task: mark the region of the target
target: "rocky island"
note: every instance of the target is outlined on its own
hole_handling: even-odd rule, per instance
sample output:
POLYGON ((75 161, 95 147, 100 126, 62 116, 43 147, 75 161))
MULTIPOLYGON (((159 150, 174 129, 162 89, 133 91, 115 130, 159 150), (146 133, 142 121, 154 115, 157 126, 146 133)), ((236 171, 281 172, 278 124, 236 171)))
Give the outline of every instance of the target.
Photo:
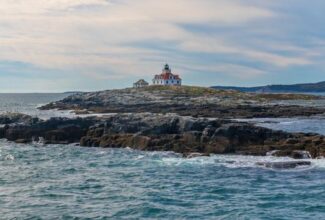
POLYGON ((141 88, 133 88, 85 93, 78 93, 70 96, 60 101, 50 103, 40 108, 43 110, 53 109, 66 110, 73 110, 77 113, 140 113, 144 112, 159 113, 175 113, 182 116, 205 117, 210 117, 227 119, 242 118, 290 117, 315 115, 324 113, 324 109, 320 108, 300 106, 296 105, 284 105, 282 101, 323 99, 322 97, 299 94, 257 94, 234 91, 218 90, 210 88, 190 86, 149 86, 141 88))
POLYGON ((305 95, 275 94, 253 94, 196 87, 173 87, 151 86, 146 88, 115 90, 98 92, 74 94, 60 101, 45 105, 40 109, 66 109, 73 110, 77 113, 115 113, 106 115, 70 118, 52 118, 48 120, 43 120, 20 114, 5 114, 0 117, 0 121, 3 125, 0 129, 0 137, 19 143, 24 143, 41 140, 46 144, 63 144, 76 143, 86 147, 130 148, 147 151, 173 151, 191 157, 201 155, 224 154, 263 155, 271 154, 275 156, 288 156, 299 159, 308 158, 317 158, 325 156, 325 139, 322 135, 311 133, 291 133, 259 127, 247 122, 240 122, 233 120, 239 118, 309 116, 325 113, 323 108, 297 106, 278 104, 279 100, 305 100, 320 99, 320 97, 305 95))

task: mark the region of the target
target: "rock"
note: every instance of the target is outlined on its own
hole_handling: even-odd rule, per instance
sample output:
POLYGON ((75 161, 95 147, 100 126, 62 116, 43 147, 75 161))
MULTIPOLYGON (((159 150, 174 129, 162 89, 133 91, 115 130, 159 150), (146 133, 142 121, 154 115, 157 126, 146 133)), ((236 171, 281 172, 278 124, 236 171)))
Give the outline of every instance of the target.
POLYGON ((206 153, 190 153, 188 154, 184 154, 183 157, 190 159, 190 158, 203 157, 210 156, 210 154, 206 153))
POLYGON ((286 143, 289 144, 295 144, 299 143, 299 140, 292 138, 288 138, 290 139, 287 139, 286 143))
POLYGON ((256 163, 256 165, 261 166, 268 168, 277 169, 293 169, 302 166, 310 166, 311 164, 311 162, 309 161, 289 161, 287 162, 260 162, 256 163))
POLYGON ((81 110, 77 110, 73 111, 74 114, 81 115, 91 114, 91 112, 85 109, 81 110))
POLYGON ((50 144, 57 144, 78 143, 82 146, 89 147, 101 147, 124 148, 128 147, 141 150, 150 151, 171 151, 186 155, 193 153, 208 154, 233 154, 256 155, 267 155, 268 152, 273 151, 272 155, 277 156, 290 156, 294 158, 301 159, 312 157, 313 158, 325 156, 325 140, 322 136, 315 134, 297 134, 271 130, 266 128, 258 127, 246 122, 234 122, 229 120, 198 118, 180 116, 175 114, 166 114, 140 113, 138 114, 119 114, 107 116, 99 118, 94 117, 69 119, 67 118, 54 118, 47 120, 39 120, 8 124, 0 128, 0 138, 6 138, 11 141, 22 142, 31 142, 39 138, 44 139, 43 143, 50 144))
MULTIPOLYGON (((267 156, 274 156, 283 157, 285 156, 290 157, 294 159, 307 159, 312 158, 312 157, 309 151, 303 150, 294 150, 286 148, 282 150, 276 150, 268 152, 267 151, 267 156)), ((288 142, 287 140, 286 142, 288 142)))
POLYGON ((30 121, 25 121, 25 123, 21 123, 17 124, 15 123, 9 124, 4 127, 0 129, 0 134, 1 138, 5 138, 9 140, 21 143, 32 142, 33 140, 41 138, 44 139, 44 143, 50 144, 65 143, 63 144, 69 143, 80 142, 81 137, 85 136, 90 126, 96 123, 98 119, 90 118, 78 118, 74 119, 62 118, 54 118, 44 121, 38 119, 30 121))
POLYGON ((311 154, 307 151, 303 151, 296 150, 292 151, 291 156, 292 158, 297 159, 309 159, 311 158, 311 154))
POLYGON ((252 94, 233 91, 214 90, 210 88, 196 87, 190 86, 174 87, 149 86, 149 87, 137 89, 130 89, 110 90, 98 92, 82 93, 74 94, 62 100, 45 105, 40 109, 59 109, 74 110, 78 112, 113 113, 141 113, 145 112, 160 113, 176 113, 183 116, 203 117, 226 118, 281 117, 308 116, 324 113, 324 109, 312 107, 276 105, 269 103, 283 100, 304 99, 320 99, 320 97, 312 96, 305 96, 293 94, 275 94, 271 95, 261 94, 252 94))
POLYGON ((80 142, 81 146, 98 146, 98 142, 101 147, 129 147, 142 150, 147 150, 172 151, 187 155, 191 153, 216 154, 226 154, 265 155, 272 150, 272 156, 290 156, 294 158, 308 158, 308 152, 312 151, 311 155, 313 158, 324 155, 325 142, 317 147, 313 141, 308 142, 307 140, 321 140, 318 135, 293 134, 280 131, 274 131, 266 128, 258 127, 248 123, 239 123, 228 120, 211 120, 200 118, 184 117, 173 114, 161 115, 163 114, 142 113, 140 114, 120 114, 109 117, 105 119, 89 129, 86 136, 80 142))
POLYGON ((27 124, 31 124, 36 123, 40 120, 37 118, 35 118, 31 116, 25 114, 17 113, 5 113, 0 115, 0 124, 4 124, 4 125, 16 123, 27 124))

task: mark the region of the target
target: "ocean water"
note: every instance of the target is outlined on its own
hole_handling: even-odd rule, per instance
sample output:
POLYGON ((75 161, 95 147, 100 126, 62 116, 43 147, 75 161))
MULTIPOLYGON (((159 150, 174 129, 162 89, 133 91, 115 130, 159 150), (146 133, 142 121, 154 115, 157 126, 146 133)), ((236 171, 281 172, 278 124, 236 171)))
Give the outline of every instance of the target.
POLYGON ((10 93, 0 93, 0 113, 12 112, 17 113, 22 113, 30 115, 39 117, 45 119, 56 116, 61 116, 70 117, 72 114, 68 111, 59 111, 55 110, 41 111, 36 108, 48 103, 60 100, 68 96, 68 93, 10 93))
POLYGON ((296 118, 268 118, 246 119, 241 119, 237 121, 250 122, 255 123, 255 125, 264 127, 269 128, 275 130, 281 130, 291 132, 317 133, 320 134, 325 135, 325 115, 323 116, 304 117, 296 118))
MULTIPOLYGON (((275 162, 293 160, 288 158, 223 155, 185 159, 171 152, 143 152, 127 149, 84 148, 73 145, 44 145, 40 143, 26 144, 16 144, 0 139, 0 219, 189 219, 325 219, 325 159, 311 160, 312 166, 304 167, 288 170, 266 169, 255 164, 259 162, 275 162)), ((14 108, 16 112, 27 112, 48 117, 52 114, 65 116, 65 112, 52 112, 42 113, 34 108, 45 102, 62 98, 61 94, 51 95, 41 98, 31 98, 32 102, 23 104, 21 99, 6 101, 5 94, 0 105, 4 112, 14 108)), ((266 120, 258 122, 262 125, 269 123, 277 129, 289 130, 294 129, 305 131, 309 129, 323 134, 323 126, 314 126, 314 121, 299 119, 291 119, 298 122, 282 126, 287 121, 280 120, 272 122, 266 120)), ((318 117, 317 121, 324 120, 318 117)))

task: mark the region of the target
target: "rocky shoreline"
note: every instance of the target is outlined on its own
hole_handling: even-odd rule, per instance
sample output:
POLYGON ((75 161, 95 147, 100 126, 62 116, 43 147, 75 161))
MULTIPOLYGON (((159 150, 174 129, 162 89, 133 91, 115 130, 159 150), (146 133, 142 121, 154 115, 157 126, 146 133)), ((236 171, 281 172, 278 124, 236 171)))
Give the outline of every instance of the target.
POLYGON ((283 101, 323 99, 320 97, 310 95, 292 94, 254 94, 231 91, 225 91, 206 88, 185 86, 179 87, 150 86, 145 88, 132 89, 112 90, 97 92, 74 94, 62 100, 42 106, 40 109, 45 110, 53 109, 66 110, 74 110, 77 114, 94 113, 141 113, 145 112, 158 113, 175 113, 182 116, 222 118, 223 119, 246 118, 290 117, 319 115, 325 113, 324 108, 299 106, 300 105, 283 105, 283 101))
POLYGON ((235 122, 231 120, 223 119, 217 119, 197 118, 186 116, 180 116, 176 114, 133 113, 131 114, 118 114, 109 116, 99 117, 73 118, 74 119, 62 118, 52 118, 48 120, 43 120, 20 114, 0 116, 0 121, 3 125, 0 129, 0 138, 4 138, 19 143, 28 143, 41 140, 45 144, 61 144, 78 143, 82 146, 87 147, 131 148, 146 151, 172 151, 182 154, 187 157, 191 157, 200 155, 221 154, 259 155, 264 156, 271 152, 274 156, 287 156, 298 159, 325 157, 325 137, 317 134, 291 133, 271 130, 266 128, 258 127, 246 122, 235 122))
MULTIPOLYGON (((150 86, 145 88, 116 90, 98 92, 73 94, 62 100, 47 104, 39 109, 44 110, 53 109, 74 110, 76 114, 102 113, 116 113, 108 115, 68 118, 57 117, 45 120, 21 114, 8 114, 0 115, 0 137, 18 143, 24 143, 39 142, 45 144, 65 144, 76 143, 83 147, 128 148, 144 151, 172 151, 188 158, 218 154, 256 155, 261 156, 271 155, 276 156, 286 156, 296 159, 325 158, 325 137, 321 135, 312 133, 291 133, 273 130, 256 126, 249 122, 237 121, 233 119, 258 118, 271 118, 321 115, 325 112, 323 107, 311 107, 279 104, 285 101, 322 99, 316 96, 293 94, 253 94, 230 91, 215 90, 210 88, 192 87, 187 86, 177 87, 150 86)), ((280 163, 264 163, 256 165, 271 168, 293 168, 300 166, 311 165, 309 161, 296 160, 298 162, 280 163)))

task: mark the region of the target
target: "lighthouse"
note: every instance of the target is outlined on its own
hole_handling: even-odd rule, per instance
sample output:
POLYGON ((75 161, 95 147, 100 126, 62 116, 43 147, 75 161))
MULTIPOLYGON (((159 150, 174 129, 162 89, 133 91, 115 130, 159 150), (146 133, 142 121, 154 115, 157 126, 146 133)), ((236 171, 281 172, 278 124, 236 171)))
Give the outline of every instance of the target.
POLYGON ((178 76, 180 75, 173 74, 168 64, 165 64, 164 68, 163 69, 161 74, 155 75, 152 81, 153 83, 153 85, 157 85, 174 86, 181 86, 182 82, 182 79, 178 76))

